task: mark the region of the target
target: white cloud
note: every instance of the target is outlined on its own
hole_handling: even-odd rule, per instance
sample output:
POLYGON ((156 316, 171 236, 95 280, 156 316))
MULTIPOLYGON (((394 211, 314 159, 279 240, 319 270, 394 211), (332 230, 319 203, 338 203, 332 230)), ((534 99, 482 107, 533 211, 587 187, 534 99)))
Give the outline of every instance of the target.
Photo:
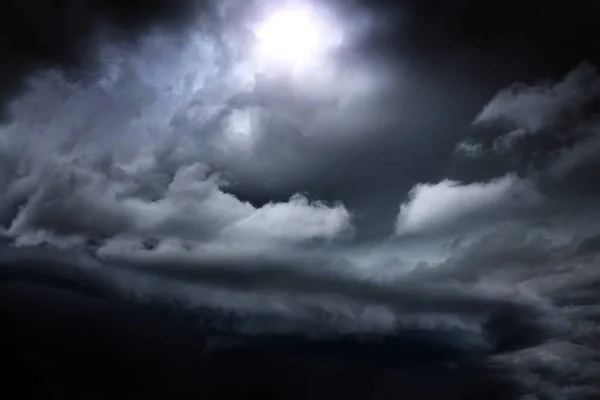
POLYGON ((401 205, 399 214, 396 223, 396 234, 400 235, 424 233, 448 228, 455 224, 460 225, 473 222, 478 219, 485 219, 500 215, 504 212, 532 205, 540 202, 542 197, 531 182, 511 174, 486 182, 466 184, 457 181, 445 180, 435 184, 419 184, 411 190, 408 201, 401 205))
POLYGON ((38 230, 67 235, 76 235, 93 238, 107 238, 123 235, 128 235, 140 238, 176 239, 193 241, 222 240, 244 242, 270 242, 277 241, 296 243, 314 239, 333 239, 350 227, 350 213, 341 205, 330 207, 318 202, 312 204, 303 196, 294 196, 289 202, 268 204, 258 209, 222 191, 217 177, 208 174, 208 168, 201 164, 181 165, 170 182, 163 182, 162 176, 146 171, 135 176, 130 175, 121 169, 120 179, 92 169, 90 165, 75 166, 71 163, 57 164, 46 164, 47 171, 40 173, 39 178, 17 216, 10 225, 9 233, 15 235, 30 235, 38 230), (150 182, 158 185, 154 199, 145 198, 141 185, 150 182))
POLYGON ((290 241, 301 241, 311 239, 330 239, 334 238, 350 228, 350 213, 340 204, 330 207, 320 202, 310 203, 304 196, 296 195, 285 203, 270 203, 265 205, 246 217, 229 226, 224 232, 225 236, 237 238, 241 237, 290 241))

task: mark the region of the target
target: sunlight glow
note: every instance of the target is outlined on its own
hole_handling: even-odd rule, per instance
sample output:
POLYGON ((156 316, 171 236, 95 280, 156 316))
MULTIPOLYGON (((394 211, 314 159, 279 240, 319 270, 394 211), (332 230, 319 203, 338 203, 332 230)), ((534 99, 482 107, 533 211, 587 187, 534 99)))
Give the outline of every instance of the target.
POLYGON ((320 62, 333 49, 341 44, 342 36, 339 30, 332 26, 332 21, 328 20, 323 13, 307 4, 294 4, 272 12, 257 28, 255 32, 258 42, 259 55, 262 59, 271 63, 276 63, 286 67, 299 68, 320 62))

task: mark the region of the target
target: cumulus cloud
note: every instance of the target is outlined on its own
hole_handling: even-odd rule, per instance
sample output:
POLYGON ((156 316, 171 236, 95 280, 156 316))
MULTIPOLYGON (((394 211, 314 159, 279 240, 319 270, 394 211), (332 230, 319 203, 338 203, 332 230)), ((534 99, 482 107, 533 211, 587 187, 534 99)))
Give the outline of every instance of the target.
POLYGON ((561 81, 557 83, 542 83, 530 86, 522 83, 516 84, 499 92, 483 109, 475 120, 475 124, 484 125, 499 123, 505 123, 517 129, 521 129, 528 134, 537 134, 550 127, 570 119, 581 117, 585 110, 585 106, 590 105, 600 94, 600 81, 596 68, 589 64, 584 63, 572 71, 561 81))
POLYGON ((326 203, 295 193, 299 184, 323 176, 319 167, 330 160, 331 150, 354 140, 353 129, 371 129, 372 123, 387 119, 378 112, 369 112, 368 107, 380 108, 372 100, 388 82, 385 76, 360 63, 349 69, 333 60, 327 71, 297 79, 262 70, 248 58, 246 9, 229 2, 201 9, 205 12, 219 11, 208 22, 194 5, 173 4, 174 9, 186 8, 190 13, 181 29, 166 29, 159 18, 129 37, 99 35, 93 46, 94 68, 69 75, 58 65, 36 66, 25 80, 27 88, 5 107, 13 117, 0 128, 0 226, 18 239, 19 245, 51 243, 63 245, 92 243, 112 249, 165 246, 193 247, 200 244, 218 248, 224 243, 254 242, 255 246, 278 243, 282 245, 325 243, 351 233, 351 214, 337 199, 329 197, 326 203), (230 186, 239 183, 257 190, 284 187, 286 193, 273 202, 258 201, 253 205, 237 198, 245 196, 230 186), (224 24, 224 20, 246 21, 239 24, 224 24))
POLYGON ((409 200, 401 205, 399 214, 396 223, 396 235, 416 234, 436 231, 454 227, 460 227, 479 221, 489 221, 502 216, 504 213, 530 207, 540 203, 543 197, 537 190, 532 182, 520 178, 515 175, 510 174, 503 177, 480 183, 465 183, 449 180, 445 180, 435 184, 420 184, 414 187, 409 194, 409 200))
POLYGON ((233 112, 242 106, 227 102, 240 93, 241 82, 231 70, 218 67, 215 39, 200 32, 192 31, 183 45, 165 34, 146 36, 138 52, 129 55, 127 49, 108 44, 105 48, 107 60, 104 71, 94 82, 70 82, 58 71, 48 71, 30 78, 30 89, 10 105, 13 120, 1 128, 0 150, 3 166, 0 172, 0 222, 8 233, 18 238, 19 244, 104 242, 135 244, 142 247, 165 240, 187 247, 208 242, 252 242, 256 245, 280 243, 293 245, 316 240, 331 240, 350 230, 350 214, 342 204, 328 205, 296 194, 288 202, 270 203, 258 208, 226 192, 225 161, 243 157, 237 137, 228 134, 233 112), (179 55, 173 62, 173 51, 179 55))
POLYGON ((598 141, 598 122, 595 109, 600 99, 600 77, 596 67, 588 63, 582 63, 557 82, 542 82, 531 85, 518 83, 498 92, 483 109, 473 123, 480 128, 498 128, 492 140, 485 139, 473 142, 459 142, 456 152, 471 157, 475 154, 482 155, 488 152, 519 160, 535 170, 544 170, 556 179, 565 179, 574 171, 593 163, 598 141))
POLYGON ((88 239, 104 240, 119 236, 131 236, 141 239, 147 238, 188 240, 192 242, 223 239, 235 240, 300 242, 316 238, 334 238, 350 227, 349 214, 341 204, 332 208, 320 204, 312 204, 304 197, 296 196, 288 203, 270 204, 257 208, 221 191, 217 178, 207 173, 207 167, 201 164, 181 165, 175 172, 170 181, 161 176, 140 176, 151 184, 162 185, 152 199, 143 196, 143 189, 135 179, 122 170, 118 178, 93 169, 88 165, 76 165, 66 163, 56 166, 45 164, 45 171, 41 172, 7 230, 9 234, 20 236, 38 231, 50 232, 59 235, 76 235, 88 239))
POLYGON ((223 235, 232 236, 259 238, 268 237, 277 240, 304 240, 314 238, 333 238, 350 228, 350 216, 347 210, 340 204, 330 207, 322 203, 316 202, 312 204, 304 197, 297 194, 286 203, 270 203, 262 207, 252 214, 227 228, 223 235))

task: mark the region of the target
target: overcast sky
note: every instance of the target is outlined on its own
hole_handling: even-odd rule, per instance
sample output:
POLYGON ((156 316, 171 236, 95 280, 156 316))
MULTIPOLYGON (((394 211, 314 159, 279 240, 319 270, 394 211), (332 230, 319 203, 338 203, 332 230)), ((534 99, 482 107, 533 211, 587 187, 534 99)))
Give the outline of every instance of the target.
POLYGON ((585 0, 395 1, 299 1, 324 16, 327 27, 318 38, 322 45, 335 33, 344 38, 317 54, 298 55, 302 66, 275 66, 255 55, 256 25, 285 5, 275 0, 184 1, 50 0, 4 0, 0 5, 0 228, 3 260, 9 269, 23 257, 86 271, 97 269, 122 291, 187 298, 193 304, 286 314, 310 319, 317 308, 340 316, 339 329, 389 330, 396 322, 455 327, 511 368, 514 377, 533 398, 584 399, 598 394, 598 274, 594 269, 598 251, 600 120, 600 3, 585 0), (506 353, 501 346, 507 341, 518 351, 506 353), (534 375, 541 361, 548 369, 534 375))

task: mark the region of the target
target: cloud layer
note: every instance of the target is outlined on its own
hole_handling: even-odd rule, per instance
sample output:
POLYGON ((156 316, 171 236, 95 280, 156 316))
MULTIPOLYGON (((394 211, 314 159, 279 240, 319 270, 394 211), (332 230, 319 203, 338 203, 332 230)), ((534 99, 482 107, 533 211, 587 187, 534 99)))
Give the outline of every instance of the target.
MULTIPOLYGON (((149 312, 160 327, 182 320, 195 335, 181 354, 192 364, 224 349, 254 347, 256 337, 272 344, 276 335, 294 336, 303 350, 346 360, 329 340, 351 334, 360 354, 380 369, 356 374, 374 387, 383 382, 395 387, 394 397, 407 396, 416 381, 431 383, 449 398, 579 399, 598 395, 598 244, 596 183, 599 81, 596 68, 585 62, 559 80, 497 87, 470 58, 444 63, 432 62, 429 32, 419 37, 427 51, 402 50, 402 64, 375 57, 383 44, 374 38, 368 53, 359 52, 361 26, 350 26, 357 47, 341 51, 327 68, 296 76, 257 67, 248 56, 242 3, 166 2, 159 0, 144 4, 142 16, 111 0, 85 3, 97 17, 56 30, 76 6, 73 2, 57 2, 58 11, 40 7, 40 20, 55 12, 61 14, 24 39, 49 51, 7 55, 9 73, 0 79, 15 81, 0 98, 7 117, 0 129, 0 281, 5 304, 25 304, 45 330, 46 303, 87 317, 88 305, 102 315, 100 326, 111 328, 116 309, 122 320, 149 312), (375 242, 355 242, 365 226, 379 229, 375 242), (458 155, 467 156, 467 168, 451 159, 454 146, 458 155), (41 40, 52 31, 61 37, 49 37, 50 48, 41 40), (463 140, 472 116, 472 136, 463 140), (79 37, 84 42, 71 46, 70 37, 79 37)), ((0 309, 16 321, 29 313, 0 309)), ((419 20, 417 3, 402 14, 419 20)), ((8 1, 10 19, 21 6, 8 1)), ((421 25, 436 26, 429 24, 396 24, 399 30, 421 25)), ((349 25, 361 19, 348 11, 349 25)))

